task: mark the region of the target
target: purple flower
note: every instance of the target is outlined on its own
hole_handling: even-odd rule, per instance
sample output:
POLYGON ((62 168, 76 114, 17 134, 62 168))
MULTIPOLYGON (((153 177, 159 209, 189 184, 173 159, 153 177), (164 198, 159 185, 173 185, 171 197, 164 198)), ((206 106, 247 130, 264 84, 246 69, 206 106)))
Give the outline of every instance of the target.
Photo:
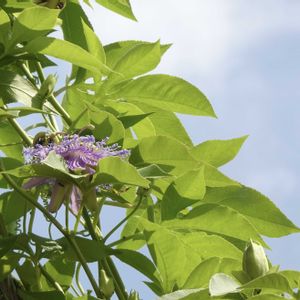
MULTIPOLYGON (((63 158, 70 172, 76 171, 77 174, 78 170, 84 174, 93 174, 100 159, 110 156, 118 156, 122 158, 128 157, 130 153, 128 150, 120 149, 119 145, 115 144, 110 146, 105 145, 108 139, 105 139, 97 142, 93 136, 65 135, 59 143, 52 143, 45 145, 38 144, 24 149, 23 151, 26 163, 37 164, 42 162, 46 158, 50 151, 54 151, 63 158)), ((82 199, 82 191, 77 186, 69 184, 63 184, 55 179, 51 178, 37 177, 33 177, 22 186, 26 189, 28 189, 45 184, 49 184, 53 185, 51 199, 49 205, 49 211, 54 212, 58 210, 64 200, 69 198, 71 208, 74 213, 78 213, 82 199)))

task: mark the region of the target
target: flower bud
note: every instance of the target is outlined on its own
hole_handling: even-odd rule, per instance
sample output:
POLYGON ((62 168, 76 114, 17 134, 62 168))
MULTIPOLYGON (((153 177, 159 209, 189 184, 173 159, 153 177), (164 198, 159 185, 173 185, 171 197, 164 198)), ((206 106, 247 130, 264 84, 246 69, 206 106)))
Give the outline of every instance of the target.
POLYGON ((113 280, 107 276, 106 272, 102 269, 100 272, 100 289, 101 289, 103 293, 106 298, 110 298, 113 294, 115 289, 114 286, 113 280))
POLYGON ((128 300, 140 300, 140 298, 138 292, 134 290, 133 289, 130 293, 128 300))
POLYGON ((251 279, 254 279, 267 273, 269 269, 269 266, 267 258, 265 254, 264 249, 260 244, 251 240, 250 241, 250 242, 246 248, 243 255, 243 269, 251 279))

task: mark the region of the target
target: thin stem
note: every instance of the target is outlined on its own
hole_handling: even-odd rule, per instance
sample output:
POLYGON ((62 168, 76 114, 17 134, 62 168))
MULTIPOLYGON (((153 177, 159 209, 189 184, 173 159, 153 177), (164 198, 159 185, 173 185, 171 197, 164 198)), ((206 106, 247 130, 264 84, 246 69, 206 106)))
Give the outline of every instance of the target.
POLYGON ((20 66, 25 75, 30 82, 35 86, 36 86, 36 82, 34 78, 31 73, 27 67, 25 63, 21 63, 23 64, 20 64, 20 66))
POLYGON ((105 200, 104 203, 106 205, 117 207, 126 208, 133 208, 133 205, 129 203, 121 203, 114 201, 105 200))
MULTIPOLYGON (((127 300, 127 293, 126 293, 124 285, 120 276, 115 268, 113 263, 109 257, 102 260, 102 264, 103 268, 109 276, 110 274, 112 278, 113 278, 115 287, 115 291, 119 299, 120 300, 127 300), (112 270, 112 264, 114 268, 112 270)), ((83 212, 83 216, 85 220, 87 229, 88 229, 91 236, 93 240, 100 241, 102 240, 102 237, 97 234, 90 219, 87 211, 85 207, 84 206, 83 212)))
MULTIPOLYGON (((2 175, 12 188, 20 194, 27 200, 35 207, 43 213, 45 217, 47 217, 53 224, 65 237, 68 242, 75 252, 79 261, 82 265, 89 280, 97 296, 97 297, 101 298, 101 292, 93 276, 81 251, 73 237, 72 237, 66 232, 58 221, 40 204, 33 198, 24 190, 18 186, 15 182, 8 174, 2 173, 2 175)), ((3 164, 0 160, 0 171, 4 171, 3 164)))
POLYGON ((70 287, 71 287, 71 288, 78 297, 82 296, 85 294, 80 294, 80 293, 75 287, 73 283, 72 283, 70 287))
POLYGON ((45 79, 45 77, 43 73, 43 69, 40 63, 41 62, 35 61, 35 65, 37 72, 39 78, 42 83, 45 79))
POLYGON ((42 275, 44 275, 44 276, 51 284, 57 291, 59 291, 64 294, 64 291, 58 282, 56 282, 46 270, 38 263, 37 266, 38 266, 40 270, 42 275))
POLYGON ((80 292, 83 296, 85 293, 85 292, 81 284, 79 278, 81 265, 79 262, 76 267, 75 275, 75 279, 76 283, 77 286, 80 291, 80 292))
POLYGON ((104 238, 103 240, 104 242, 119 228, 136 212, 139 207, 141 203, 143 198, 143 194, 142 193, 139 197, 138 203, 137 204, 131 212, 122 220, 114 227, 109 232, 104 238))
POLYGON ((32 144, 32 140, 22 128, 15 119, 11 118, 8 119, 9 122, 12 126, 18 133, 24 142, 27 146, 31 146, 32 144))
POLYGON ((35 216, 36 208, 34 208, 32 209, 30 215, 31 213, 30 217, 28 229, 28 233, 31 234, 33 229, 33 225, 35 216))
POLYGON ((141 233, 135 233, 137 234, 130 235, 126 237, 125 236, 109 244, 107 244, 107 248, 108 247, 110 248, 122 243, 126 241, 130 240, 134 238, 142 238, 145 236, 141 233))
POLYGON ((53 95, 50 95, 48 99, 48 100, 52 105, 58 113, 60 113, 62 117, 69 126, 71 126, 72 122, 72 121, 69 115, 61 105, 56 99, 53 95))

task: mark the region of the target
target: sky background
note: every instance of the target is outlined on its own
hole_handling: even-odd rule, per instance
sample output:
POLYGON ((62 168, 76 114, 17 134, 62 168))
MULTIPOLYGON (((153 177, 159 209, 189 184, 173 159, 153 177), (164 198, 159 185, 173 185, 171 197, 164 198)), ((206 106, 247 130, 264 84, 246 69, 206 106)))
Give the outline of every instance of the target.
MULTIPOLYGON (((132 6, 139 23, 133 22, 106 10, 98 5, 94 4, 94 11, 87 7, 86 11, 103 44, 121 40, 135 39, 155 42, 160 38, 162 43, 173 43, 155 73, 164 73, 182 77, 200 88, 210 100, 219 119, 182 116, 181 118, 195 144, 210 139, 228 139, 242 136, 246 134, 250 135, 236 159, 222 168, 227 175, 246 185, 257 189, 272 199, 281 210, 296 224, 300 226, 300 210, 298 186, 300 182, 300 142, 299 138, 300 118, 299 90, 300 76, 300 20, 299 16, 300 4, 299 0, 254 0, 250 1, 234 0, 221 1, 211 0, 131 0, 132 6)), ((277 239, 267 240, 273 251, 268 254, 274 264, 280 264, 283 269, 300 269, 300 234, 277 239)), ((139 290, 143 299, 154 299, 153 294, 140 281, 145 279, 135 272, 121 266, 121 271, 128 286, 139 290)), ((123 213, 118 210, 108 210, 102 221, 109 229, 123 213)))

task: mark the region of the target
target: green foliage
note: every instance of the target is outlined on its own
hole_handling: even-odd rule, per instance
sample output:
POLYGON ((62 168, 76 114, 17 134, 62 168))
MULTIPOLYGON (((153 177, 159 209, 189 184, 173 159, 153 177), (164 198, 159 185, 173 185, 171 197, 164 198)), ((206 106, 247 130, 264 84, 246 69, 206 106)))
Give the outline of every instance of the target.
MULTIPOLYGON (((264 237, 279 237, 299 232, 299 228, 294 224, 264 195, 229 178, 218 169, 237 155, 247 136, 226 140, 210 140, 194 146, 177 114, 216 117, 209 100, 197 87, 178 77, 152 73, 170 46, 159 41, 153 42, 129 40, 102 45, 80 2, 76 0, 64 1, 48 0, 43 3, 8 0, 0 2, 0 212, 0 283, 15 282, 15 292, 23 299, 64 299, 68 300, 109 299, 113 292, 121 300, 129 299, 128 291, 135 287, 124 287, 112 257, 143 274, 148 280, 145 284, 162 300, 250 299, 259 300, 299 299, 300 272, 291 270, 282 271, 265 259, 264 273, 252 276, 242 263, 246 245, 251 239, 267 248, 264 237), (82 136, 93 135, 98 143, 105 138, 110 151, 129 149, 129 157, 108 156, 105 151, 95 166, 90 162, 86 162, 85 168, 68 168, 64 157, 52 150, 41 161, 25 164, 22 149, 34 143, 36 148, 60 144, 64 137, 75 134, 82 136), (108 205, 124 209, 124 218, 106 232, 102 229, 102 207, 108 205), (71 63, 72 69, 63 87, 57 89, 55 76, 62 80, 60 67, 55 65, 47 56, 71 63), (47 210, 52 196, 66 212, 57 219, 47 210), (36 211, 43 213, 43 236, 36 235, 36 211), (89 280, 93 295, 83 289, 79 283, 83 270, 89 280), (49 180, 26 191, 21 187, 33 178, 49 180), (89 270, 89 263, 95 263, 99 269, 99 278, 89 270), (24 130, 19 122, 24 116, 31 122, 24 130), (43 128, 42 139, 34 138, 36 128, 43 128), (63 38, 52 37, 54 30, 62 33, 63 38), (70 203, 72 197, 76 200, 77 210, 70 203), (149 254, 144 255, 138 250, 143 247, 149 254), (122 233, 119 239, 115 236, 120 228, 122 233)), ((136 20, 128 0, 96 0, 98 4, 132 20, 136 20)), ((84 159, 83 149, 68 154, 77 159, 84 159)), ((131 291, 130 298, 139 299, 138 291, 131 291)), ((88 151, 96 151, 94 143, 88 151)))

